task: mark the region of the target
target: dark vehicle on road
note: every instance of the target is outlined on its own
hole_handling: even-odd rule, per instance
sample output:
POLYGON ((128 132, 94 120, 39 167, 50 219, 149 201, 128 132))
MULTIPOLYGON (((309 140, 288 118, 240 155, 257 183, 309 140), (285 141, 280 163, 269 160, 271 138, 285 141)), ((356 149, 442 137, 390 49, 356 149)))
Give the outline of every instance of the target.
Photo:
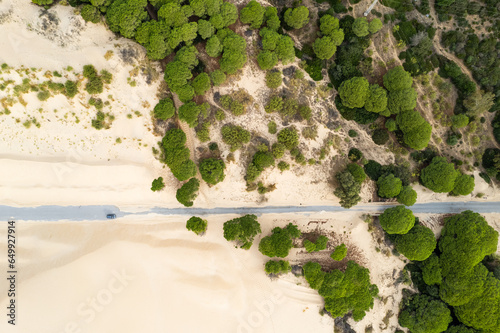
POLYGON ((116 219, 116 214, 108 214, 106 215, 107 219, 116 219))

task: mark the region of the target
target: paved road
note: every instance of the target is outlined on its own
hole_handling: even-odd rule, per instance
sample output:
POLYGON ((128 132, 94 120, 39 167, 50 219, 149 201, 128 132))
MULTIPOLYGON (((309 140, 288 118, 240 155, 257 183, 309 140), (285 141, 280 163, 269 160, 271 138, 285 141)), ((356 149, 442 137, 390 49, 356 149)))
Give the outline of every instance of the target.
MULTIPOLYGON (((338 206, 278 206, 244 207, 192 208, 155 208, 139 212, 133 212, 121 211, 119 207, 110 205, 96 206, 50 206, 28 207, 24 208, 20 207, 0 206, 0 221, 9 219, 22 220, 58 221, 65 220, 73 221, 96 220, 104 220, 107 213, 113 213, 120 217, 135 215, 157 214, 164 215, 184 215, 188 216, 197 215, 257 214, 301 213, 305 214, 323 212, 342 212, 351 211, 355 212, 378 213, 395 204, 373 203, 372 204, 358 205, 348 210, 338 206)), ((500 213, 500 202, 437 202, 435 203, 424 203, 416 204, 409 208, 415 213, 458 213, 465 210, 472 210, 479 213, 500 213)))

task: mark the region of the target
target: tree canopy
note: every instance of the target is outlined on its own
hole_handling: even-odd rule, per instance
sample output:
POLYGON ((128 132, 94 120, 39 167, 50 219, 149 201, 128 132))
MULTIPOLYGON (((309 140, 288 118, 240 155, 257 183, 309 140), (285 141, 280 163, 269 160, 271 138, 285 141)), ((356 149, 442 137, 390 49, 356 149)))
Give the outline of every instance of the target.
POLYGON ((415 223, 415 217, 410 209, 404 208, 406 207, 402 205, 386 209, 380 216, 380 223, 384 231, 390 234, 405 234, 412 229, 415 223))
POLYGON ((307 7, 303 6, 298 6, 294 8, 289 8, 285 11, 284 18, 285 21, 287 25, 295 29, 299 29, 303 27, 304 25, 308 23, 309 19, 309 11, 307 7))
POLYGON ((155 118, 163 120, 165 120, 172 117, 175 113, 175 107, 173 102, 171 98, 164 98, 163 100, 162 98, 154 108, 154 114, 155 118))
POLYGON ((176 199, 182 204, 187 207, 191 207, 198 194, 199 187, 199 183, 198 179, 192 177, 189 181, 184 184, 183 185, 179 190, 178 188, 176 195, 176 199))
POLYGON ((223 229, 224 233, 224 238, 229 241, 237 241, 242 249, 249 249, 252 245, 255 236, 262 232, 259 223, 257 220, 257 216, 248 214, 241 217, 230 220, 224 223, 223 229))
POLYGON ((403 186, 402 190, 401 191, 397 197, 397 201, 402 204, 407 206, 411 206, 415 204, 417 199, 417 192, 410 186, 403 186))
POLYGON ((451 313, 446 304, 427 295, 423 294, 418 294, 413 296, 408 304, 401 312, 399 316, 399 324, 404 327, 408 328, 412 333, 439 333, 445 331, 452 320, 451 313))
POLYGON ((431 163, 425 168, 421 172, 421 178, 423 185, 435 192, 440 193, 446 193, 451 192, 455 188, 455 184, 456 180, 460 173, 456 170, 453 164, 447 162, 446 158, 442 157, 434 157, 431 163))
POLYGON ((377 181, 378 191, 378 196, 385 198, 393 198, 399 195, 402 188, 402 181, 391 173, 391 174, 381 176, 377 181))
POLYGON ((263 254, 269 257, 278 257, 283 258, 288 256, 290 250, 293 246, 293 239, 301 236, 301 233, 297 226, 291 223, 286 226, 287 227, 281 228, 277 227, 272 230, 272 234, 261 239, 259 246, 259 251, 263 254))
POLYGON ((341 99, 343 105, 349 108, 361 108, 364 106, 367 99, 369 95, 369 84, 366 78, 362 77, 354 77, 350 79, 343 82, 342 83, 339 88, 339 95, 341 99))
POLYGON ((342 260, 346 257, 347 253, 347 247, 344 243, 337 246, 336 246, 334 250, 330 256, 333 260, 337 261, 341 261, 342 260))
POLYGON ((359 37, 364 37, 368 35, 369 33, 369 24, 366 18, 367 17, 359 17, 355 19, 353 24, 352 25, 352 30, 355 35, 359 37))
POLYGON ((408 233, 400 235, 396 235, 395 244, 397 250, 406 257, 411 260, 422 261, 428 258, 432 253, 436 247, 437 242, 431 229, 421 225, 415 225, 408 233))
POLYGON ((193 231, 196 235, 201 235, 206 232, 207 226, 207 221, 202 219, 202 218, 194 216, 187 220, 186 226, 187 230, 193 231))
POLYGON ((474 177, 470 175, 460 174, 456 179, 454 188, 451 192, 451 194, 456 195, 467 195, 471 193, 474 189, 475 186, 474 181, 474 177))
POLYGON ((403 90, 412 88, 413 80, 411 76, 410 73, 406 72, 402 66, 397 66, 386 73, 383 78, 384 86, 389 92, 403 90))
POLYGON ((369 86, 368 95, 364 106, 367 111, 378 113, 383 112, 387 107, 388 100, 387 95, 387 91, 378 85, 377 84, 373 84, 369 86))
POLYGON ((207 158, 200 161, 199 168, 202 179, 209 184, 214 185, 224 180, 225 176, 224 174, 225 164, 223 160, 214 158, 207 158))

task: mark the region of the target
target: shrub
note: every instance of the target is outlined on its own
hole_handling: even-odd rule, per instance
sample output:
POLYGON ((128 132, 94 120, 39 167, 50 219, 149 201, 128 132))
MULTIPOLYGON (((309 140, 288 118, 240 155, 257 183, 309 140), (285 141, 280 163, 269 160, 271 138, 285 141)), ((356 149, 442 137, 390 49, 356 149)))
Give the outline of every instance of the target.
POLYGON ((260 28, 263 22, 264 18, 265 9, 256 0, 251 0, 240 12, 240 19, 243 24, 250 24, 251 28, 256 29, 260 28))
POLYGON ((194 216, 187 220, 186 226, 187 230, 193 231, 196 235, 201 235, 205 233, 207 229, 207 221, 202 219, 202 218, 194 216))
POLYGON ((65 84, 65 95, 69 98, 73 98, 78 92, 78 87, 76 82, 75 81, 67 80, 65 84))
POLYGON ((282 172, 286 170, 289 170, 290 168, 290 164, 286 162, 282 161, 280 161, 277 166, 278 166, 278 169, 282 172))
POLYGON ((298 230, 297 226, 290 223, 286 227, 282 228, 277 227, 272 230, 272 234, 261 239, 259 246, 259 251, 264 255, 271 257, 278 257, 283 258, 288 255, 290 250, 293 246, 293 239, 301 236, 300 230, 298 230))
POLYGON ((428 258, 422 262, 422 275, 424 282, 428 285, 441 284, 442 281, 441 268, 439 261, 439 257, 434 253, 428 258))
POLYGON ((385 198, 393 198, 397 196, 401 192, 402 186, 402 181, 394 176, 394 174, 387 174, 389 175, 382 176, 377 180, 378 192, 378 196, 385 198))
POLYGON ((303 245, 308 253, 315 252, 316 248, 316 244, 307 239, 305 239, 303 243, 303 245))
POLYGON ((341 244, 341 245, 336 246, 334 250, 330 256, 333 260, 337 261, 341 261, 342 260, 346 257, 347 253, 347 248, 345 244, 341 244))
POLYGON ((311 108, 309 106, 305 105, 301 105, 298 110, 301 117, 305 120, 310 120, 312 112, 311 108))
POLYGON ((403 187, 397 197, 397 201, 402 204, 407 206, 411 206, 415 204, 417 199, 417 192, 410 186, 403 186, 403 187))
POLYGON ((354 129, 353 131, 352 129, 348 131, 348 136, 352 138, 357 137, 358 135, 358 134, 354 129))
POLYGON ((385 88, 391 92, 394 91, 409 89, 412 88, 413 80, 410 74, 404 70, 403 66, 398 66, 392 69, 391 69, 384 75, 383 80, 385 88))
POLYGON ((198 194, 199 186, 199 180, 195 178, 191 178, 189 181, 184 184, 181 188, 177 190, 176 197, 179 203, 183 204, 184 206, 189 207, 193 206, 193 202, 196 198, 198 194))
POLYGON ((391 208, 386 209, 383 214, 380 215, 380 223, 385 232, 389 234, 406 234, 414 226, 415 222, 415 217, 412 212, 412 211, 408 209, 401 205, 391 208))
POLYGON ((44 101, 48 99, 51 95, 49 91, 45 90, 41 90, 43 91, 38 92, 37 97, 40 101, 44 101))
POLYGON ((174 102, 169 98, 164 98, 163 100, 162 98, 154 108, 154 114, 155 118, 163 120, 165 120, 172 117, 175 113, 175 109, 174 102))
POLYGON ((278 134, 277 139, 278 137, 278 142, 282 144, 286 147, 286 149, 290 150, 297 146, 298 144, 298 136, 297 131, 292 127, 288 127, 290 128, 285 128, 281 130, 278 134))
POLYGON ((252 245, 255 236, 262 232, 256 215, 249 215, 249 214, 241 217, 230 220, 224 223, 223 229, 224 233, 224 238, 229 241, 237 241, 241 248, 249 250, 252 245))
POLYGON ((162 190, 165 186, 162 176, 158 178, 153 180, 151 190, 154 191, 158 191, 162 190))
POLYGON ((355 162, 361 159, 363 156, 362 152, 359 149, 355 148, 351 148, 349 151, 348 156, 349 160, 355 162))
POLYGON ((376 181, 382 174, 382 165, 379 163, 373 160, 369 160, 364 166, 365 173, 371 178, 369 179, 371 179, 376 181))
POLYGON ((283 108, 283 100, 281 97, 277 96, 273 96, 265 107, 265 111, 268 113, 277 112, 275 111, 280 112, 283 108))
POLYGON ((369 33, 369 25, 367 21, 366 17, 359 17, 354 20, 354 22, 352 26, 352 30, 355 35, 359 37, 364 37, 368 35, 369 33))
POLYGON ((197 126, 198 122, 198 117, 201 111, 201 107, 194 102, 192 101, 187 103, 186 103, 179 107, 178 113, 179 115, 179 119, 185 121, 190 127, 194 127, 197 126))
POLYGON ((277 142, 272 145, 272 153, 274 157, 274 158, 278 159, 283 157, 286 150, 286 148, 284 144, 277 142))
POLYGON ((271 89, 275 89, 282 85, 282 79, 281 72, 277 71, 273 71, 275 72, 268 72, 266 75, 266 83, 267 87, 271 89))
POLYGON ((377 32, 381 29, 383 25, 381 20, 377 18, 374 18, 369 24, 369 25, 368 29, 371 34, 373 34, 377 32))
POLYGON ((214 185, 224 180, 225 176, 224 174, 225 164, 223 160, 214 158, 207 158, 200 161, 199 168, 202 179, 209 184, 214 185))
POLYGON ((376 84, 373 84, 369 86, 368 96, 364 106, 366 110, 371 112, 380 113, 384 112, 387 108, 387 104, 388 100, 387 95, 387 91, 383 88, 376 84))
POLYGON ((278 260, 280 261, 269 260, 265 265, 265 271, 267 274, 274 275, 278 275, 285 274, 291 271, 291 267, 288 261, 278 260))
POLYGON ((452 121, 453 127, 457 129, 462 128, 468 125, 469 121, 469 118, 464 114, 459 114, 457 115, 453 115, 452 117, 452 121))
POLYGON ((224 125, 221 129, 222 138, 224 142, 230 146, 230 151, 235 151, 241 148, 245 144, 250 142, 251 133, 239 126, 232 125, 228 125, 224 125))
POLYGON ((268 70, 273 68, 278 62, 278 57, 276 53, 272 51, 266 50, 264 50, 259 53, 257 57, 257 61, 259 66, 262 70, 268 70))
POLYGON ((407 258, 410 260, 422 261, 428 258, 432 253, 436 247, 436 240, 433 232, 428 228, 421 225, 415 225, 408 233, 396 236, 395 243, 396 249, 407 258))
POLYGON ((388 132, 382 129, 377 129, 373 132, 372 137, 372 139, 375 144, 379 145, 383 145, 389 140, 389 136, 388 132))
POLYGON ((270 121, 268 124, 268 132, 271 134, 276 134, 277 132, 277 125, 274 121, 270 121))

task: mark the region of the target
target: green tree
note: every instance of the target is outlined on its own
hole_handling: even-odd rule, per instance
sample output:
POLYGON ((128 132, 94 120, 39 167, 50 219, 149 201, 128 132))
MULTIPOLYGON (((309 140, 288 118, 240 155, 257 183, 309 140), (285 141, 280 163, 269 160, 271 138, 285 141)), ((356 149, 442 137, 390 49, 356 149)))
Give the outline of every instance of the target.
POLYGON ((352 25, 352 30, 355 35, 359 37, 364 37, 368 35, 369 33, 369 24, 366 18, 367 17, 359 17, 354 20, 354 21, 352 25))
POLYGON ((385 126, 388 131, 393 132, 397 130, 398 129, 396 121, 393 119, 389 119, 385 121, 385 126))
POLYGON ((251 137, 250 133, 246 130, 239 126, 228 124, 229 125, 224 125, 221 129, 222 138, 223 142, 229 145, 231 151, 235 151, 241 148, 245 144, 249 142, 251 137))
POLYGON ((383 78, 384 86, 389 92, 394 91, 409 89, 412 87, 413 81, 412 77, 411 77, 410 73, 406 72, 402 66, 397 66, 386 73, 383 78))
POLYGON ((373 84, 369 86, 368 96, 364 105, 366 110, 372 112, 379 113, 386 110, 388 101, 387 97, 387 93, 385 89, 376 84, 373 84))
POLYGON ((187 85, 188 81, 192 78, 192 74, 190 68, 186 64, 181 61, 172 61, 167 64, 165 68, 164 74, 164 78, 168 86, 174 91, 183 86, 187 85))
POLYGON ((415 223, 415 217, 412 212, 412 211, 408 209, 401 205, 402 206, 398 206, 386 209, 383 214, 380 215, 380 223, 384 231, 390 234, 405 234, 413 228, 415 223))
POLYGON ((193 88, 196 95, 203 95, 211 88, 211 84, 209 75, 204 72, 199 74, 199 75, 195 77, 192 83, 193 88))
POLYGON ((167 26, 172 27, 179 27, 187 23, 188 23, 188 17, 182 7, 178 3, 174 2, 169 2, 162 6, 158 12, 158 19, 164 21, 167 26))
POLYGON ((267 87, 271 89, 275 89, 281 86, 282 82, 283 82, 281 72, 279 71, 271 71, 266 74, 266 83, 267 87))
POLYGON ((220 61, 220 69, 228 74, 234 74, 246 64, 247 58, 246 53, 239 50, 229 49, 225 46, 224 48, 224 52, 220 61))
POLYGON ((259 67, 263 70, 268 70, 273 68, 278 62, 278 58, 275 52, 265 50, 258 53, 257 60, 259 67))
POLYGON ((485 93, 481 91, 476 90, 475 92, 470 95, 464 100, 463 104, 467 110, 467 116, 474 117, 479 116, 484 113, 490 110, 494 103, 495 96, 492 92, 485 93))
POLYGON ((265 8, 260 5, 257 1, 251 0, 240 12, 240 19, 243 24, 250 24, 251 28, 256 29, 260 28, 263 22, 264 18, 265 8))
POLYGON ((411 148, 419 150, 427 147, 429 141, 431 136, 432 128, 430 124, 422 117, 418 111, 414 110, 408 110, 404 111, 397 115, 396 120, 400 128, 403 132, 404 136, 404 142, 411 148))
POLYGON ((483 264, 479 264, 470 269, 460 267, 454 267, 452 271, 443 277, 443 280, 439 289, 439 295, 442 300, 452 306, 460 306, 468 303, 473 299, 481 295, 488 273, 487 269, 483 264))
POLYGON ((202 179, 209 184, 214 185, 224 180, 225 176, 224 174, 225 164, 223 160, 214 158, 207 158, 200 161, 199 168, 202 179))
POLYGON ((448 276, 456 266, 464 270, 469 270, 481 262, 486 255, 490 255, 496 251, 498 244, 498 232, 494 230, 480 214, 468 210, 458 214, 447 218, 439 240, 439 249, 441 253, 440 259, 444 277, 448 276))
POLYGON ((463 325, 459 325, 461 326, 449 326, 445 333, 477 333, 479 332, 471 328, 467 327, 463 325))
POLYGON ((194 102, 192 101, 187 103, 186 103, 179 107, 178 113, 179 115, 179 119, 184 121, 189 124, 190 127, 194 127, 197 126, 198 122, 198 117, 201 111, 201 107, 194 102))
POLYGON ((411 332, 418 333, 439 333, 445 331, 452 320, 451 313, 446 304, 427 295, 423 294, 418 294, 413 296, 408 304, 401 312, 399 316, 399 324, 404 327, 408 328, 411 332))
POLYGON ((179 87, 174 91, 177 95, 180 101, 184 103, 188 103, 189 102, 194 98, 195 94, 194 87, 190 84, 186 84, 186 85, 179 87))
POLYGON ((482 294, 463 305, 455 307, 455 313, 460 321, 466 325, 482 331, 483 332, 496 332, 500 331, 500 280, 490 275, 486 279, 486 280, 482 289, 482 294))
POLYGON ((435 248, 437 243, 433 232, 428 228, 421 225, 415 225, 408 233, 401 235, 396 235, 395 244, 397 250, 407 258, 410 260, 421 261, 425 260, 431 255, 435 248))
POLYGON ((434 157, 431 163, 425 168, 421 172, 421 178, 423 185, 435 192, 440 193, 447 193, 452 191, 455 187, 455 183, 457 178, 460 174, 455 168, 453 164, 447 162, 446 158, 442 157, 434 157))
POLYGON ((171 98, 164 98, 163 100, 162 98, 154 108, 154 114, 155 118, 163 120, 165 120, 172 117, 175 113, 175 108, 174 103, 171 98))
POLYGON ((369 270, 359 265, 353 261, 349 261, 344 274, 337 269, 326 274, 319 290, 319 294, 325 298, 325 309, 334 317, 341 317, 352 311, 352 316, 355 321, 362 320, 367 311, 373 308, 373 298, 378 295, 378 289, 376 285, 370 283, 370 274, 369 270))
POLYGON ((339 20, 336 18, 330 15, 326 14, 327 15, 323 15, 320 19, 320 30, 322 34, 328 36, 332 34, 335 31, 339 29, 339 20))
POLYGON ((165 186, 162 176, 158 178, 153 180, 151 190, 154 191, 158 191, 162 190, 165 186))
POLYGON ((375 144, 380 145, 384 145, 389 139, 389 134, 386 130, 382 129, 376 129, 373 133, 372 135, 372 139, 375 144))
POLYGON ((262 232, 256 215, 250 215, 248 214, 241 217, 230 220, 224 223, 223 228, 224 234, 224 238, 229 241, 237 241, 241 248, 248 250, 252 245, 255 236, 262 232))
POLYGON ((353 176, 355 180, 356 181, 361 184, 362 183, 363 183, 366 178, 366 174, 361 166, 355 163, 351 163, 347 165, 347 169, 353 176))
POLYGON ((460 174, 456 179, 454 188, 451 192, 451 194, 456 195, 467 195, 471 193, 474 189, 475 184, 474 183, 474 177, 470 175, 460 174))
POLYGON ((333 260, 337 261, 341 261, 342 260, 346 257, 347 253, 347 246, 343 243, 340 245, 336 246, 334 250, 330 256, 333 260))
POLYGON ((339 88, 339 95, 341 99, 343 105, 349 108, 361 108, 364 106, 369 94, 369 84, 365 77, 354 77, 350 79, 343 82, 342 83, 339 88))
POLYGON ((381 29, 383 25, 381 20, 377 18, 374 18, 369 24, 369 25, 368 29, 371 34, 373 34, 377 32, 381 29))
POLYGON ((270 260, 265 264, 265 271, 267 274, 274 275, 278 275, 285 274, 291 271, 291 267, 288 261, 278 260, 280 261, 270 260))
POLYGON ((187 230, 193 231, 196 235, 202 235, 206 232, 207 228, 207 221, 202 219, 202 218, 194 216, 187 220, 186 226, 187 230))
POLYGON ((387 108, 391 114, 398 114, 403 111, 408 110, 412 110, 416 107, 417 93, 412 87, 408 89, 393 91, 389 92, 388 97, 387 104, 387 108))
POLYGON ((286 149, 285 145, 277 142, 272 145, 272 153, 274 157, 274 158, 278 159, 283 157, 286 150, 286 149))
POLYGON ((178 189, 176 194, 176 198, 178 201, 180 203, 187 207, 191 207, 198 194, 199 186, 199 182, 200 181, 195 178, 191 178, 188 182, 184 183, 182 187, 178 189))
POLYGON ((304 276, 305 278, 311 288, 317 290, 320 288, 324 280, 326 273, 322 271, 321 265, 319 263, 313 262, 308 262, 303 266, 304 276))
POLYGON ((294 61, 295 57, 295 53, 294 44, 293 40, 288 36, 282 35, 279 40, 276 47, 275 51, 277 55, 279 60, 281 60, 282 64, 285 65, 294 61))
POLYGON ((290 150, 297 146, 298 144, 298 134, 295 128, 291 127, 290 127, 282 129, 277 135, 278 141, 279 143, 283 144, 286 148, 286 149, 290 150))
POLYGON ((216 37, 218 36, 211 36, 207 41, 205 48, 206 53, 211 57, 218 57, 221 53, 223 49, 223 45, 220 42, 219 38, 216 37))
POLYGON ((415 204, 417 199, 417 192, 410 186, 403 186, 401 190, 401 191, 397 197, 397 201, 402 204, 407 206, 411 206, 415 204))
POLYGON ((286 227, 282 228, 277 227, 272 230, 272 234, 261 239, 259 246, 259 251, 264 255, 271 257, 278 257, 283 258, 288 256, 290 250, 293 246, 293 239, 301 236, 301 234, 296 225, 289 223, 286 227))
POLYGON ((294 29, 299 29, 306 25, 309 21, 309 11, 307 7, 303 6, 298 6, 298 7, 291 9, 293 8, 289 8, 285 11, 284 18, 286 24, 294 29))
POLYGON ((265 8, 265 13, 264 15, 265 21, 267 28, 277 31, 280 28, 281 24, 280 20, 278 16, 277 8, 272 6, 265 8))
POLYGON ((459 114, 457 115, 453 115, 451 119, 452 119, 452 126, 456 129, 462 128, 468 125, 469 123, 469 118, 464 114, 459 114))
POLYGON ((402 181, 398 178, 393 175, 395 174, 387 174, 389 175, 384 175, 380 177, 377 181, 378 191, 378 196, 385 198, 393 198, 397 196, 401 192, 402 186, 402 181))
POLYGON ((224 72, 218 69, 210 73, 210 78, 215 87, 223 84, 226 80, 226 76, 224 72))
POLYGON ((316 244, 307 239, 306 238, 303 242, 303 245, 307 252, 310 253, 315 252, 316 250, 316 244))
POLYGON ((97 7, 91 6, 93 5, 86 5, 82 6, 81 11, 80 13, 83 19, 88 22, 97 23, 101 20, 101 14, 97 7))
POLYGON ((203 39, 207 39, 211 37, 214 34, 215 30, 215 29, 212 24, 208 21, 200 19, 199 21, 198 19, 198 33, 203 39))
POLYGON ((347 170, 337 173, 336 177, 339 184, 339 186, 335 189, 334 193, 340 200, 340 205, 345 208, 350 208, 358 203, 362 199, 359 195, 361 188, 361 184, 355 180, 354 176, 347 170))
POLYGON ((214 14, 216 15, 212 15, 209 21, 213 24, 216 29, 221 29, 235 23, 238 17, 238 12, 237 8, 234 4, 227 2, 223 2, 220 7, 220 13, 214 14))
POLYGON ((316 39, 313 44, 313 49, 316 55, 319 59, 330 59, 335 53, 337 49, 337 48, 333 39, 329 36, 324 36, 316 39))
POLYGON ((423 261, 422 262, 422 275, 424 282, 428 285, 441 284, 442 280, 441 268, 439 258, 434 252, 430 257, 423 261))
POLYGON ((144 9, 147 5, 147 0, 119 0, 114 2, 106 9, 106 18, 110 31, 117 32, 127 38, 134 38, 136 30, 142 23, 142 22, 147 20, 148 16, 147 11, 144 9))
POLYGON ((65 84, 65 94, 68 98, 72 98, 78 94, 78 87, 77 82, 69 80, 67 80, 65 84))

